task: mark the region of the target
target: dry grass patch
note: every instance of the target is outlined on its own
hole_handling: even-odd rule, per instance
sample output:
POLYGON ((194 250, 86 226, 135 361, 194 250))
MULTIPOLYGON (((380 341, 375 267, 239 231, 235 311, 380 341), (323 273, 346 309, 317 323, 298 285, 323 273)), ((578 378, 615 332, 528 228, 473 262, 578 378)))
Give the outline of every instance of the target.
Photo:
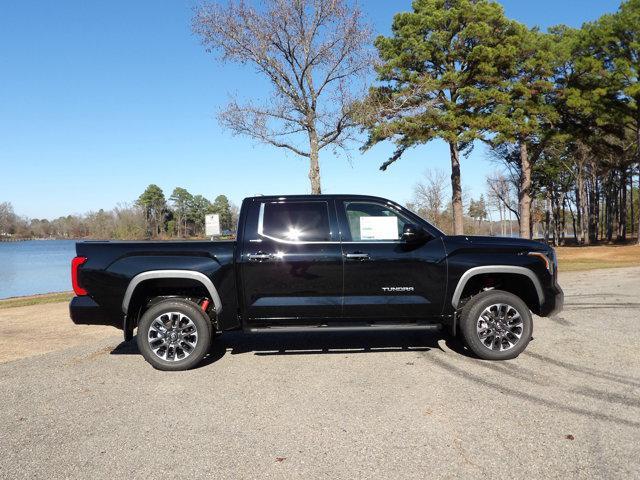
POLYGON ((61 302, 69 302, 73 296, 73 292, 61 292, 59 293, 55 293, 20 297, 16 297, 0 300, 0 309, 42 304, 61 302))
POLYGON ((560 247, 556 249, 558 257, 559 267, 560 271, 569 271, 588 270, 592 269, 640 266, 640 245, 599 245, 595 246, 573 247, 560 247))
POLYGON ((0 309, 0 364, 9 361, 91 343, 103 339, 113 337, 117 341, 122 339, 122 333, 110 326, 76 325, 69 319, 68 301, 43 304, 34 304, 10 308, 0 309))

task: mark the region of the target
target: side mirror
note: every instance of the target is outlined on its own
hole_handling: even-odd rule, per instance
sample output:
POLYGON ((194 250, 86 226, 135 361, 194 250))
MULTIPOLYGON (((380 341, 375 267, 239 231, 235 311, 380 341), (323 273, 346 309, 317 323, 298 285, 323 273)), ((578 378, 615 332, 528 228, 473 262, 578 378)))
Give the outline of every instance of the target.
POLYGON ((424 228, 414 224, 405 224, 403 229, 403 233, 401 239, 408 243, 414 243, 428 240, 431 236, 424 228))

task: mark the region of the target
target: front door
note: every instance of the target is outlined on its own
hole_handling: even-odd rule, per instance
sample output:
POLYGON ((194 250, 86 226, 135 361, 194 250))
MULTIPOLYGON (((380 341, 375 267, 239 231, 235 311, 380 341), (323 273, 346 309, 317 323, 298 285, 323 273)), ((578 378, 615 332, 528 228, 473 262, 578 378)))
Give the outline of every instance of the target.
POLYGON ((289 200, 285 199, 265 200, 257 199, 247 219, 241 262, 243 285, 243 298, 248 323, 257 326, 268 324, 280 324, 321 323, 322 319, 339 317, 341 313, 342 289, 342 255, 333 200, 322 199, 314 200, 289 200))
POLYGON ((344 282, 343 314, 345 318, 367 317, 403 321, 425 319, 441 314, 446 286, 446 263, 444 245, 439 235, 435 234, 423 242, 409 243, 401 240, 404 224, 422 221, 411 214, 392 204, 372 201, 336 201, 341 230, 343 234, 344 282))

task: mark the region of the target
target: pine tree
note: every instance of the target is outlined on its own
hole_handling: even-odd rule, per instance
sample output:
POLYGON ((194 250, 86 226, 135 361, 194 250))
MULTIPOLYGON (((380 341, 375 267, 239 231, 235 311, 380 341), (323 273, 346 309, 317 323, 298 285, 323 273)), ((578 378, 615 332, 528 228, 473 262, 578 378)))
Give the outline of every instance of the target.
POLYGON ((144 214, 147 225, 148 233, 153 237, 158 236, 164 228, 164 214, 166 210, 166 202, 164 194, 161 188, 154 184, 150 184, 140 196, 137 201, 136 204, 143 209, 144 214))
POLYGON ((514 22, 508 20, 499 4, 486 0, 414 0, 412 12, 399 13, 394 17, 391 37, 377 37, 375 44, 383 63, 377 68, 378 78, 382 85, 371 89, 368 98, 363 102, 360 114, 362 123, 369 133, 364 150, 383 140, 393 140, 397 147, 392 157, 381 166, 381 171, 400 158, 407 149, 437 139, 446 141, 450 149, 452 197, 455 234, 463 234, 463 211, 460 166, 460 155, 497 122, 495 106, 506 99, 505 93, 500 89, 502 73, 513 59, 513 47, 510 38, 517 34, 514 22))

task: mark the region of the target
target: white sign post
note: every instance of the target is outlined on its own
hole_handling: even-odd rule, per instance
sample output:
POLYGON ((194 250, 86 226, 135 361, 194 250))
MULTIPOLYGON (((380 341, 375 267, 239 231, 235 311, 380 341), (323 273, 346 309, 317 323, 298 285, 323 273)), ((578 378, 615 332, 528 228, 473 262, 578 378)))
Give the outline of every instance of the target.
POLYGON ((206 214, 205 217, 205 232, 206 236, 210 237, 219 236, 221 232, 220 231, 220 227, 219 214, 206 214))

